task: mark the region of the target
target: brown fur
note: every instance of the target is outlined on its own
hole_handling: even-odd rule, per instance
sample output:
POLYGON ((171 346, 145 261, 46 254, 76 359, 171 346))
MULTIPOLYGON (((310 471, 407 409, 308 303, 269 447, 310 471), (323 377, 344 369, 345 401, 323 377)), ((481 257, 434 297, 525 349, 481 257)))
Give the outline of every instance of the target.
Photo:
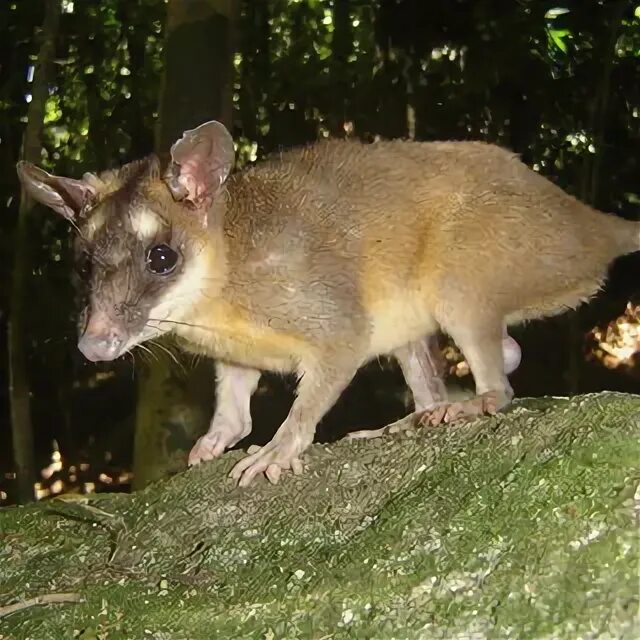
MULTIPOLYGON (((289 369, 293 339, 305 351, 343 340, 359 345, 364 335, 366 358, 384 353, 433 331, 438 324, 456 322, 449 310, 472 316, 485 308, 511 323, 561 312, 577 305, 599 291, 613 258, 637 248, 637 227, 628 222, 592 210, 522 164, 514 155, 494 146, 475 142, 443 143, 382 142, 371 146, 333 141, 284 154, 230 178, 224 202, 218 202, 224 227, 225 256, 211 256, 217 272, 227 271, 226 284, 214 299, 203 295, 191 313, 195 325, 211 326, 211 333, 199 332, 204 351, 216 335, 216 353, 223 352, 229 359, 264 368, 274 368, 272 346, 283 339, 285 361, 280 369, 289 369), (270 343, 263 363, 256 339, 270 343), (218 324, 235 327, 228 335, 218 324), (252 354, 245 353, 244 336, 252 354)), ((175 329, 189 339, 195 338, 192 328, 175 329)), ((204 248, 211 229, 199 230, 204 248)))
MULTIPOLYGON (((504 325, 563 312, 592 297, 601 287, 612 259, 639 248, 638 225, 595 211, 525 166, 513 153, 482 142, 381 142, 369 145, 348 141, 328 141, 274 155, 256 166, 231 175, 206 212, 207 226, 196 208, 172 196, 154 159, 146 167, 103 176, 102 194, 81 225, 81 233, 94 255, 113 268, 95 276, 93 305, 101 304, 116 322, 114 309, 133 304, 140 315, 128 328, 129 346, 170 329, 184 339, 190 350, 219 358, 218 378, 237 381, 245 396, 234 399, 232 390, 217 399, 228 407, 242 407, 243 419, 218 412, 208 436, 211 454, 196 453, 195 461, 216 455, 247 432, 248 394, 256 388, 255 370, 296 371, 301 377, 298 397, 287 420, 270 445, 241 463, 234 475, 248 481, 263 470, 276 481, 281 469, 298 468, 297 457, 311 441, 316 423, 333 404, 359 366, 377 355, 394 353, 401 359, 407 344, 418 350, 414 360, 426 363, 424 340, 440 328, 452 335, 469 360, 479 394, 496 392, 498 409, 512 396, 502 365, 501 343, 504 325), (163 237, 183 255, 179 269, 164 281, 145 273, 141 258, 146 248, 163 237)), ((437 374, 424 370, 422 380, 437 374)))

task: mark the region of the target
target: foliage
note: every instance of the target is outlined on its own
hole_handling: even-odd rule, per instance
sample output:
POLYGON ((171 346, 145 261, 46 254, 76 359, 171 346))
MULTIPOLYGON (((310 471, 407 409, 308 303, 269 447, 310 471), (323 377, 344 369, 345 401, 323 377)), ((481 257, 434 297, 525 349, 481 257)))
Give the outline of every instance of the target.
MULTIPOLYGON (((491 1, 487 0, 241 0, 238 27, 233 125, 241 163, 254 160, 267 152, 327 135, 414 136, 419 139, 484 138, 513 148, 530 165, 596 206, 629 217, 638 217, 640 110, 640 14, 636 0, 568 0, 559 5, 549 0, 491 1)), ((87 169, 106 168, 149 152, 157 114, 166 4, 161 0, 64 1, 54 81, 48 102, 42 166, 77 177, 87 169)), ((29 360, 41 461, 54 437, 77 458, 75 448, 127 421, 133 403, 130 395, 117 404, 120 415, 92 412, 89 422, 77 407, 85 406, 96 369, 84 366, 74 349, 73 294, 69 282, 69 230, 64 222, 39 209, 31 219, 35 269, 26 295, 31 302, 29 360)), ((13 167, 19 155, 31 80, 30 69, 38 49, 34 37, 43 20, 43 0, 0 2, 0 176, 0 248, 5 259, 0 262, 0 282, 8 282, 17 209, 17 181, 13 167)), ((8 288, 0 288, 0 356, 4 362, 8 288)), ((630 268, 618 277, 617 305, 622 309, 633 286, 630 268)), ((0 367, 0 422, 6 422, 6 371, 0 367)), ((546 392, 563 392, 561 374, 549 377, 546 392)), ((0 429, 0 451, 8 451, 8 429, 0 429)), ((551 369, 561 372, 567 363, 560 358, 551 369)), ((130 371, 129 363, 117 363, 119 370, 130 371)), ((522 378, 522 390, 531 389, 522 378)), ((10 467, 5 456, 0 466, 10 467)))

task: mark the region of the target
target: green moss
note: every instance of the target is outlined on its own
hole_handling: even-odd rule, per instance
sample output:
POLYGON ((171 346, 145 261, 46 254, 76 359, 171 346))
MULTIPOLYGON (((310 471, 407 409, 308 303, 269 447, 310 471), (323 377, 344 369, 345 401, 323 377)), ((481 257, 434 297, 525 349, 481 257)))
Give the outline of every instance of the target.
POLYGON ((226 476, 239 452, 183 473, 131 496, 103 495, 72 502, 55 501, 0 511, 0 604, 51 592, 79 592, 87 602, 28 608, 3 619, 0 634, 7 638, 179 638, 627 638, 638 637, 638 561, 640 554, 636 517, 640 471, 640 397, 620 394, 599 394, 576 398, 518 401, 508 413, 469 424, 365 441, 344 441, 331 446, 314 446, 307 457, 308 471, 303 477, 287 477, 275 488, 263 481, 248 490, 238 490, 226 476))

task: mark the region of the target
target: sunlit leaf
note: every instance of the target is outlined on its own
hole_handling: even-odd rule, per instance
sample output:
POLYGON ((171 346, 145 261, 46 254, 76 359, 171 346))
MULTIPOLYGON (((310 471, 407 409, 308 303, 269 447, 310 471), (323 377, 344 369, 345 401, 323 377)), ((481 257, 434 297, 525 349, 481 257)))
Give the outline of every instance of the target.
POLYGON ((551 41, 554 45, 564 53, 567 54, 567 45, 564 39, 568 36, 570 36, 570 31, 566 29, 548 29, 548 33, 551 41))
POLYGON ((559 16, 570 12, 571 11, 567 8, 556 7, 558 8, 553 8, 548 10, 545 14, 545 19, 552 20, 559 16))
POLYGON ((46 102, 45 107, 45 114, 44 121, 45 125, 58 121, 62 116, 62 111, 60 108, 60 101, 58 96, 54 94, 49 97, 46 102))

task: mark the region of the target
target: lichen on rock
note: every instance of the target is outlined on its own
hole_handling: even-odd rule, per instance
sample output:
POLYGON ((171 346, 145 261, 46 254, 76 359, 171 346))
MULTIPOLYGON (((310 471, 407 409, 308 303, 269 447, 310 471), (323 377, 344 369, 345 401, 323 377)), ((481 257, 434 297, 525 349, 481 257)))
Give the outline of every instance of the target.
POLYGON ((242 454, 236 451, 130 495, 104 494, 54 500, 0 511, 0 606, 44 594, 66 592, 81 594, 85 602, 29 607, 0 619, 0 638, 164 639, 235 638, 640 638, 639 613, 640 396, 605 393, 567 399, 555 398, 516 401, 507 412, 470 423, 330 445, 314 445, 306 457, 307 472, 301 477, 286 476, 277 487, 261 480, 248 489, 237 489, 226 475, 242 454))

